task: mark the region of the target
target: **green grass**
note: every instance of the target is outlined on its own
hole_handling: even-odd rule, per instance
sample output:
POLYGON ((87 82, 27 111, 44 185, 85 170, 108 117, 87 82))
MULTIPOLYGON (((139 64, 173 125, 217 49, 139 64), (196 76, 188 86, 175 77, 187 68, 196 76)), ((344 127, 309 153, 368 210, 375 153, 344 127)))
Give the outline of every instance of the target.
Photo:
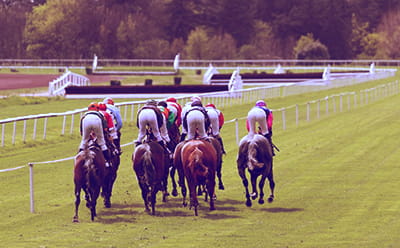
MULTIPOLYGON (((314 247, 397 247, 400 242, 400 193, 397 189, 400 176, 398 169, 400 140, 399 113, 400 97, 394 96, 346 112, 321 116, 320 121, 302 122, 298 127, 290 126, 284 132, 277 124, 273 139, 282 151, 275 156, 274 167, 276 184, 275 203, 259 205, 255 202, 252 208, 246 208, 243 187, 236 168, 237 149, 234 124, 227 124, 221 129, 227 152, 224 159, 223 174, 226 191, 217 191, 216 211, 209 212, 206 203, 201 201, 198 217, 193 216, 193 210, 181 207, 181 198, 170 197, 169 203, 162 203, 159 194, 155 216, 150 216, 144 210, 136 179, 132 169, 130 157, 133 150, 133 146, 125 147, 112 201, 114 207, 106 210, 99 201, 98 218, 91 223, 89 211, 81 203, 79 224, 72 223, 74 197, 73 192, 72 172, 73 164, 71 160, 53 164, 38 164, 34 166, 35 204, 35 214, 29 213, 29 185, 28 168, 0 174, 1 190, 0 235, 1 245, 5 247, 314 247)), ((9 168, 37 161, 44 161, 69 157, 75 154, 80 138, 75 134, 55 137, 50 140, 2 148, 0 154, 1 168, 9 168)), ((326 95, 372 87, 380 82, 371 82, 365 84, 339 89, 269 100, 270 108, 278 108, 320 98, 326 95)), ((32 107, 40 106, 49 112, 74 109, 86 101, 61 100, 27 106, 32 107)), ((252 104, 240 106, 230 106, 223 109, 227 119, 245 116, 252 104)), ((136 137, 136 128, 133 123, 124 125, 122 140, 123 145, 136 137)), ((245 134, 244 120, 239 127, 241 137, 245 134)), ((27 105, 16 104, 23 113, 27 105)))

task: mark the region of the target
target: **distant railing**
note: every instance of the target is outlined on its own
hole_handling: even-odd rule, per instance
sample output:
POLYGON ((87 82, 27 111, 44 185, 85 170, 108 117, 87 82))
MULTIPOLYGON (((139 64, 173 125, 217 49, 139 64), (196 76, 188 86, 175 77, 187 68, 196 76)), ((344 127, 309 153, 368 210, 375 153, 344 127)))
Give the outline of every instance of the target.
MULTIPOLYGON (((249 66, 264 67, 268 66, 275 67, 279 64, 283 66, 325 66, 329 65, 334 66, 357 66, 368 67, 372 62, 378 67, 400 67, 400 60, 308 60, 286 59, 247 60, 199 60, 179 59, 179 68, 202 68, 207 69, 210 63, 217 67, 235 67, 233 68, 249 66)), ((69 67, 92 67, 93 59, 0 59, 0 68, 25 67, 58 67, 62 68, 69 67)), ((98 66, 148 66, 164 66, 171 67, 174 62, 174 58, 168 59, 106 59, 98 59, 98 66)))
POLYGON ((63 75, 49 83, 49 95, 51 96, 64 95, 65 93, 65 88, 69 86, 86 86, 90 85, 90 81, 87 77, 74 73, 70 71, 66 70, 66 71, 63 75))

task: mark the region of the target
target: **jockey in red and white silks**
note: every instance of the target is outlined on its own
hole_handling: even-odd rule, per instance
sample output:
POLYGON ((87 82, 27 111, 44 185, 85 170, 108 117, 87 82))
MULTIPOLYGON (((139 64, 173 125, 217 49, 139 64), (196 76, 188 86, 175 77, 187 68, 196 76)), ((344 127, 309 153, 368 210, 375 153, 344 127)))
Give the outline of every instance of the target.
POLYGON ((85 149, 91 136, 90 135, 92 131, 95 135, 97 144, 100 146, 106 161, 106 167, 110 167, 109 166, 110 155, 105 141, 103 131, 107 128, 107 124, 102 114, 98 112, 99 108, 97 103, 91 103, 88 108, 88 110, 82 118, 80 124, 80 131, 82 138, 79 148, 80 151, 85 149))
POLYGON ((221 136, 220 135, 220 130, 222 127, 224 123, 224 116, 222 112, 218 109, 217 109, 215 105, 211 103, 208 103, 205 108, 207 112, 208 116, 210 120, 210 129, 209 127, 208 133, 209 133, 220 142, 223 154, 226 154, 221 136))

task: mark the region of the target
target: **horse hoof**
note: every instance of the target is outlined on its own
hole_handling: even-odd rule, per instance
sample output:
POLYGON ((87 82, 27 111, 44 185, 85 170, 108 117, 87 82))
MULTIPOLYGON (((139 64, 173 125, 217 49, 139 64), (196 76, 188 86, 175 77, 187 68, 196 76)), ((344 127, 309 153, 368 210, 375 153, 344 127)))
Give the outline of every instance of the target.
POLYGON ((264 204, 265 203, 264 199, 259 199, 258 203, 260 204, 264 204))
POLYGON ((269 203, 272 203, 274 199, 273 197, 269 197, 268 200, 269 203))
POLYGON ((172 194, 172 196, 177 197, 178 195, 178 193, 176 189, 173 189, 172 194))
POLYGON ((212 211, 217 209, 213 206, 212 208, 211 206, 209 210, 212 211))
POLYGON ((73 223, 79 223, 79 219, 75 217, 73 219, 73 223))
POLYGON ((252 203, 249 199, 247 202, 246 200, 246 205, 247 207, 251 207, 252 205, 252 203))
POLYGON ((225 189, 223 184, 220 184, 219 186, 219 190, 224 190, 225 189))

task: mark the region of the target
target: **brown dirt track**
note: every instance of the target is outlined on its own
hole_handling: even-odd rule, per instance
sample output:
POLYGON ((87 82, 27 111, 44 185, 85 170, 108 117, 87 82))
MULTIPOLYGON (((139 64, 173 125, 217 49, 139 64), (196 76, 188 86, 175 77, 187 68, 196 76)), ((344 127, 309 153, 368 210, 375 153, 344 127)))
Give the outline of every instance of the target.
MULTIPOLYGON (((31 88, 48 87, 49 83, 61 75, 55 74, 0 74, 0 90, 24 89, 31 88)), ((110 81, 112 79, 116 79, 115 76, 107 76, 91 75, 87 75, 91 83, 97 83, 110 81)))

